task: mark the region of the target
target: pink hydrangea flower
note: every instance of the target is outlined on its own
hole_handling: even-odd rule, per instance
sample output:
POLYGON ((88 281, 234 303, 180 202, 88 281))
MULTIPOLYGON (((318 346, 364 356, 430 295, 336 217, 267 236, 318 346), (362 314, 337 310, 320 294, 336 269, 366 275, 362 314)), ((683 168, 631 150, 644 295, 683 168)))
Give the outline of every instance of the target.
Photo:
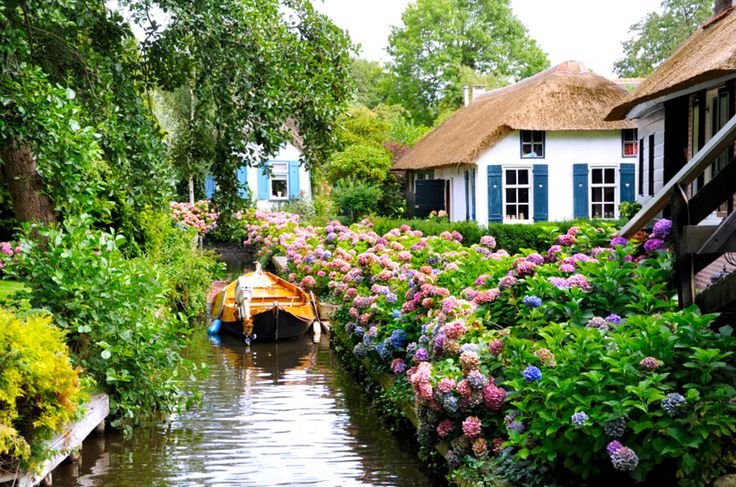
POLYGON ((481 435, 482 430, 482 424, 481 420, 477 417, 473 416, 469 416, 463 421, 462 426, 463 433, 470 438, 474 438, 481 435))

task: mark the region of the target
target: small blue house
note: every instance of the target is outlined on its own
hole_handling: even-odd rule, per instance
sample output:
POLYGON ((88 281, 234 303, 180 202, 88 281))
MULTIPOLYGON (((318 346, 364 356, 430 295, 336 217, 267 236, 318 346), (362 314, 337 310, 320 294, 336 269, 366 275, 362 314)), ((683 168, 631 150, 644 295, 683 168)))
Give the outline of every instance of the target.
MULTIPOLYGON (((263 167, 241 167, 237 172, 238 181, 256 198, 256 207, 265 210, 277 209, 281 203, 301 198, 308 199, 312 197, 310 174, 308 170, 301 166, 299 160, 301 152, 295 145, 288 143, 263 167)), ((207 176, 205 180, 205 191, 207 199, 211 199, 217 190, 215 181, 213 177, 207 176)), ((240 196, 247 197, 248 193, 242 188, 240 196)))

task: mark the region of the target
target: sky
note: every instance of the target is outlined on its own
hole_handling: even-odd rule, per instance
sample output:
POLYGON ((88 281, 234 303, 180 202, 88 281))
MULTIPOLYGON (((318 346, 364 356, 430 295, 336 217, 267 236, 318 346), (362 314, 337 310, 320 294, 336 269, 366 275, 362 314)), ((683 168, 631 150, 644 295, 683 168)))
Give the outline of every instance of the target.
MULTIPOLYGON (((630 37, 629 27, 640 20, 650 11, 659 10, 661 0, 620 0, 612 1, 590 0, 511 0, 513 12, 526 26, 531 35, 548 55, 553 66, 567 60, 578 60, 599 74, 608 77, 614 77, 612 64, 622 56, 621 42, 630 37)), ((411 0, 314 0, 315 7, 332 18, 336 25, 348 31, 353 41, 362 45, 361 57, 378 61, 389 61, 385 50, 391 26, 401 26, 401 15, 411 0)))

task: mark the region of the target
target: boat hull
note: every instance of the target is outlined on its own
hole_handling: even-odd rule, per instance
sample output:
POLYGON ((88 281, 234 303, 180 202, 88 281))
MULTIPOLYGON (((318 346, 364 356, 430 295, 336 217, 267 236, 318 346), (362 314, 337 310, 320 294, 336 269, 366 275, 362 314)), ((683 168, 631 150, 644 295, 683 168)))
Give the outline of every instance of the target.
POLYGON ((313 296, 296 286, 271 273, 263 272, 258 268, 255 272, 243 275, 219 291, 214 295, 209 307, 211 313, 212 323, 208 331, 212 334, 225 333, 250 340, 254 339, 268 341, 288 339, 302 336, 308 332, 317 318, 318 305, 313 296))
MULTIPOLYGON (((305 335, 311 328, 311 323, 303 321, 287 312, 280 310, 271 310, 256 315, 253 319, 253 333, 258 341, 267 341, 282 340, 300 337, 305 335)), ((241 321, 223 321, 219 332, 228 334, 237 337, 246 338, 241 321)))

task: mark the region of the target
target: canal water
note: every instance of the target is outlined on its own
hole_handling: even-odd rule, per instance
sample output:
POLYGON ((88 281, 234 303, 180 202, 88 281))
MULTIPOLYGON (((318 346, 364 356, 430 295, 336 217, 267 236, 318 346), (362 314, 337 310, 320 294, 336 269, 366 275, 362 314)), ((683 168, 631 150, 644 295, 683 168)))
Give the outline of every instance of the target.
POLYGON ((278 486, 425 486, 434 484, 420 470, 414 453, 407 451, 371 411, 362 391, 341 368, 338 360, 330 350, 324 334, 319 344, 312 343, 311 335, 295 341, 272 343, 253 343, 249 349, 239 340, 226 338, 216 344, 203 336, 197 337, 193 351, 209 366, 209 374, 197 383, 204 399, 200 405, 157 426, 136 429, 132 438, 125 439, 115 432, 85 440, 79 464, 64 464, 54 472, 53 486, 196 486, 203 485, 278 486))

